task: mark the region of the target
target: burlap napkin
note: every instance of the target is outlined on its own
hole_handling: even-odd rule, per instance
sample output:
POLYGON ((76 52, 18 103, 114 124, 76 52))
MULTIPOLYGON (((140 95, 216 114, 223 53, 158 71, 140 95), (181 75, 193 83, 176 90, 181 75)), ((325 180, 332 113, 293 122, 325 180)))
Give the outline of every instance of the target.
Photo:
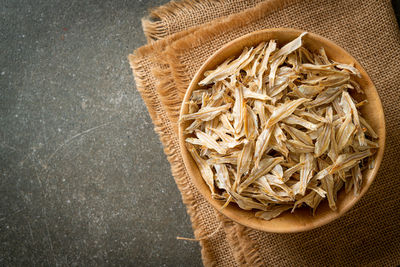
POLYGON ((400 214, 398 206, 400 202, 399 190, 400 178, 397 168, 400 161, 400 34, 390 0, 271 0, 267 1, 213 0, 187 0, 182 2, 168 4, 153 11, 151 15, 154 21, 144 20, 143 25, 150 44, 138 49, 129 58, 134 74, 137 88, 146 104, 171 166, 172 172, 192 221, 195 237, 201 240, 203 261, 206 266, 268 266, 351 265, 395 265, 400 263, 400 214), (187 173, 181 157, 177 134, 177 121, 182 98, 189 83, 195 72, 209 56, 225 43, 242 35, 256 30, 276 27, 287 27, 298 28, 319 34, 336 42, 357 58, 365 68, 376 85, 384 105, 387 125, 387 142, 384 160, 377 177, 368 192, 353 209, 341 218, 327 225, 308 232, 293 234, 272 234, 249 229, 233 222, 216 212, 202 197, 196 189, 187 173))

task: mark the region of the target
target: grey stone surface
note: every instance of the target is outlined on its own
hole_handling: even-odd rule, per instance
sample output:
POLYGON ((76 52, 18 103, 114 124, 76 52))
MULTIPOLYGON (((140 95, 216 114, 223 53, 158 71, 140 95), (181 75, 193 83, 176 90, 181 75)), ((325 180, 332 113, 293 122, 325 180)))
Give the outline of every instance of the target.
POLYGON ((98 1, 64 0, 0 0, 0 240, 0 265, 92 266, 97 265, 144 266, 201 266, 199 245, 195 242, 176 240, 176 236, 193 237, 191 226, 179 192, 170 173, 170 168, 143 102, 135 88, 127 57, 130 52, 146 42, 139 22, 149 8, 164 4, 167 0, 138 1, 132 0, 98 1))

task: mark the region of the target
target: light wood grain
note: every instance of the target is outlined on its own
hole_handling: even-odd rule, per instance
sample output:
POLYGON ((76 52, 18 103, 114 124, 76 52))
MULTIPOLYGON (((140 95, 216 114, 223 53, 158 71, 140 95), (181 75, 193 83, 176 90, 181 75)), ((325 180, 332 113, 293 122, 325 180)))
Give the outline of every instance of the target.
MULTIPOLYGON (((286 212, 280 216, 270 221, 259 219, 254 216, 254 211, 246 211, 241 209, 235 204, 230 204, 220 212, 240 224, 259 230, 270 232, 284 233, 305 231, 310 230, 328 223, 338 218, 348 211, 366 192, 371 185, 377 173, 383 157, 385 142, 385 122, 382 104, 377 91, 373 83, 368 75, 359 62, 343 49, 328 39, 312 33, 308 33, 303 39, 306 47, 312 51, 318 50, 322 46, 326 51, 328 57, 338 62, 353 64, 362 73, 362 78, 357 79, 365 92, 365 96, 368 100, 368 104, 363 107, 361 111, 364 116, 378 134, 380 147, 378 151, 375 155, 375 165, 373 169, 367 170, 363 173, 364 180, 362 188, 359 196, 354 196, 352 192, 347 195, 342 189, 338 196, 337 207, 336 211, 331 211, 326 200, 322 202, 317 211, 314 217, 311 213, 311 209, 307 208, 303 208, 297 209, 294 213, 286 212)), ((198 83, 204 76, 204 72, 216 67, 229 57, 233 55, 239 55, 244 48, 257 45, 261 42, 276 39, 280 47, 299 36, 304 31, 293 29, 288 29, 280 28, 278 29, 268 29, 254 32, 234 40, 222 47, 209 58, 196 73, 189 86, 183 101, 180 116, 188 113, 188 106, 187 104, 192 92, 198 87, 198 83)), ((196 164, 187 150, 184 143, 185 137, 183 130, 187 127, 189 122, 184 122, 179 125, 179 138, 183 159, 188 172, 196 187, 210 204, 219 211, 222 206, 223 202, 211 198, 209 189, 201 176, 196 164)))

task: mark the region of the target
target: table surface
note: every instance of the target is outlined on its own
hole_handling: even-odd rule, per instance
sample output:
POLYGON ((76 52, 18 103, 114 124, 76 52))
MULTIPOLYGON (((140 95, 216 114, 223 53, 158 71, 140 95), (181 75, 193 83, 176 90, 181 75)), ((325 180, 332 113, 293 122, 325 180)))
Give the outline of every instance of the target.
POLYGON ((90 266, 96 265, 151 266, 201 266, 200 248, 197 242, 176 240, 176 236, 193 237, 190 221, 171 173, 170 168, 143 101, 136 90, 127 57, 133 50, 146 43, 141 27, 141 17, 145 16, 149 8, 164 4, 168 0, 108 0, 104 1, 82 0, 0 0, 0 54, 0 217, 0 265, 67 265, 90 266))

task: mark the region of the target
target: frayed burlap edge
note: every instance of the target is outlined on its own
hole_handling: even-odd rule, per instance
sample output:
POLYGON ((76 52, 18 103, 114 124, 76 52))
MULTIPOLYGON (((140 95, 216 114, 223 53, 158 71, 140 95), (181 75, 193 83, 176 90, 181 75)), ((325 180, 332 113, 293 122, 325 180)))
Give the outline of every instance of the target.
MULTIPOLYGON (((237 0, 181 0, 179 1, 172 1, 164 5, 151 10, 149 16, 142 19, 142 28, 149 44, 150 43, 162 39, 177 32, 176 25, 182 25, 182 20, 189 15, 194 19, 189 25, 185 24, 182 31, 186 30, 191 27, 206 23, 224 16, 226 15, 226 10, 222 7, 229 7, 237 3, 237 0), (206 18, 202 17, 203 11, 213 10, 212 15, 206 18)), ((241 0, 243 10, 232 12, 236 14, 246 9, 253 7, 264 0, 241 0)))
MULTIPOLYGON (((141 47, 128 56, 128 58, 134 77, 137 89, 141 95, 147 107, 150 116, 153 122, 155 131, 158 135, 163 146, 164 151, 171 166, 171 171, 177 185, 181 193, 183 202, 186 206, 187 212, 191 220, 194 236, 200 240, 202 259, 205 266, 215 266, 217 262, 212 252, 212 248, 209 241, 201 238, 204 234, 200 229, 198 214, 196 210, 197 206, 191 192, 183 178, 187 175, 185 167, 180 156, 179 146, 171 137, 173 134, 170 129, 175 129, 168 120, 167 115, 162 107, 166 106, 161 101, 162 97, 156 92, 152 90, 147 90, 150 86, 150 82, 148 77, 148 73, 144 67, 144 62, 148 57, 150 60, 157 61, 160 65, 167 63, 159 56, 165 49, 169 45, 173 42, 194 31, 195 29, 186 31, 174 34, 165 39, 161 42, 156 42, 150 45, 141 47)), ((161 81, 158 85, 163 84, 161 81)))
MULTIPOLYGON (((171 71, 168 60, 163 54, 166 48, 174 42, 182 38, 187 35, 192 33, 198 29, 198 27, 194 27, 186 31, 173 34, 158 42, 154 42, 148 45, 139 48, 132 54, 128 57, 134 74, 137 87, 140 92, 145 90, 146 86, 140 84, 140 87, 136 78, 136 70, 140 67, 135 60, 141 58, 148 57, 159 65, 163 64, 166 66, 153 69, 152 73, 157 80, 157 84, 156 85, 158 94, 160 94, 159 100, 162 104, 166 112, 172 123, 172 127, 177 135, 176 121, 178 121, 180 108, 182 99, 186 90, 186 89, 179 91, 178 92, 179 97, 177 97, 175 84, 172 78, 173 73, 171 71)), ((143 79, 145 79, 144 75, 143 79)))
POLYGON ((270 0, 261 3, 238 14, 233 14, 224 18, 221 18, 205 25, 198 30, 173 43, 167 48, 166 52, 179 58, 179 52, 195 48, 213 37, 217 34, 221 34, 234 28, 242 27, 276 11, 301 1, 303 0, 270 0))
POLYGON ((180 110, 182 99, 184 95, 184 90, 178 91, 173 79, 174 75, 170 67, 165 68, 153 69, 153 74, 158 80, 157 88, 157 92, 161 95, 161 101, 163 104, 167 114, 168 114, 171 121, 174 132, 178 137, 178 129, 177 124, 179 117, 180 110))
MULTIPOLYGON (((177 145, 171 137, 172 133, 170 132, 171 126, 169 123, 165 113, 159 110, 162 105, 158 94, 153 91, 147 90, 148 86, 147 73, 143 67, 143 62, 144 58, 138 53, 134 53, 133 55, 129 55, 129 61, 135 77, 137 88, 146 104, 151 118, 154 124, 154 128, 164 146, 163 145, 164 151, 171 166, 171 170, 177 185, 181 192, 183 201, 186 206, 188 214, 189 214, 196 239, 200 239, 203 234, 200 229, 199 220, 199 214, 196 210, 196 203, 193 197, 190 189, 183 178, 187 173, 181 158, 180 157, 180 152, 177 145)), ((202 249, 202 259, 205 266, 216 266, 216 260, 213 256, 211 244, 207 239, 202 239, 200 242, 202 249)))
POLYGON ((172 1, 164 5, 151 10, 149 17, 142 19, 142 27, 145 35, 149 43, 162 39, 171 34, 168 29, 166 21, 172 20, 176 17, 179 12, 186 12, 191 11, 195 12, 199 10, 199 7, 203 7, 205 5, 215 5, 216 3, 223 2, 223 0, 204 0, 200 1, 196 0, 183 0, 179 1, 172 1))
POLYGON ((223 215, 218 213, 218 218, 222 221, 228 242, 233 252, 236 261, 242 266, 254 266, 256 267, 264 265, 258 251, 257 247, 253 241, 248 237, 248 232, 252 230, 234 222, 223 215))

